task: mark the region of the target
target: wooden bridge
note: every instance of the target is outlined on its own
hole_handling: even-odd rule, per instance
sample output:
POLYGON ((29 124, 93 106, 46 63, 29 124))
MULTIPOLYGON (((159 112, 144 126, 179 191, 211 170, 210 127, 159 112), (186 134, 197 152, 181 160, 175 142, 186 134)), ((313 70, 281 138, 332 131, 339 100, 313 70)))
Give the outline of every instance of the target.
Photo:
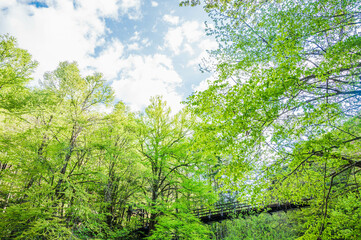
POLYGON ((300 204, 286 203, 281 203, 283 204, 278 203, 270 204, 260 208, 254 207, 250 205, 242 203, 236 202, 238 201, 221 204, 217 204, 211 208, 200 208, 193 210, 193 214, 197 216, 203 223, 209 223, 217 221, 220 221, 237 217, 240 215, 249 215, 258 214, 264 212, 271 213, 281 211, 285 211, 309 206, 308 201, 310 200, 304 200, 304 203, 300 204))
MULTIPOLYGON (((240 215, 253 215, 258 214, 264 212, 271 213, 281 211, 286 211, 293 209, 297 209, 309 206, 309 199, 304 199, 302 203, 296 204, 287 202, 285 203, 275 203, 271 204, 261 207, 255 207, 247 204, 241 203, 237 201, 224 203, 222 204, 217 204, 210 208, 208 207, 198 208, 191 211, 197 217, 204 223, 209 223, 222 220, 231 219, 240 215)), ((147 227, 150 214, 142 209, 135 209, 130 212, 131 216, 140 216, 143 220, 143 225, 147 227)))
MULTIPOLYGON (((202 223, 208 224, 238 217, 241 215, 244 216, 259 214, 265 212, 272 214, 274 212, 283 211, 287 212, 289 210, 294 209, 298 209, 304 207, 309 207, 309 199, 304 199, 302 203, 298 204, 288 203, 276 203, 267 205, 263 207, 256 207, 246 204, 237 202, 237 201, 220 204, 217 204, 210 208, 204 207, 195 209, 191 212, 200 219, 202 223)), ((133 212, 134 215, 142 216, 141 217, 143 220, 143 226, 135 231, 142 234, 140 236, 145 237, 149 232, 149 214, 143 209, 138 209, 133 212)))

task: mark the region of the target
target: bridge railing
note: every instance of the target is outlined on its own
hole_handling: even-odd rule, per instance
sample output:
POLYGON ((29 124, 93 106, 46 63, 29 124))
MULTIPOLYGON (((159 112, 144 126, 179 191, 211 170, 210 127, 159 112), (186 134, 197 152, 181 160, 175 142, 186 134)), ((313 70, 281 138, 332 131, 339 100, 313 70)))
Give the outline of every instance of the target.
POLYGON ((249 215, 250 214, 256 214, 264 211, 270 213, 280 211, 286 211, 290 209, 305 207, 309 206, 309 202, 312 198, 305 198, 299 203, 293 203, 289 202, 281 203, 272 203, 267 205, 261 206, 256 207, 245 203, 241 203, 236 201, 222 204, 217 204, 211 207, 206 207, 195 209, 192 211, 194 215, 201 219, 204 222, 220 221, 220 220, 229 218, 233 216, 232 213, 237 214, 241 213, 249 215))
POLYGON ((193 214, 197 216, 199 218, 201 218, 213 215, 217 215, 217 214, 221 215, 228 214, 232 212, 237 211, 244 209, 249 209, 251 206, 247 204, 243 203, 241 203, 234 201, 236 202, 229 202, 227 203, 214 205, 214 206, 209 208, 207 207, 200 208, 193 210, 193 214))

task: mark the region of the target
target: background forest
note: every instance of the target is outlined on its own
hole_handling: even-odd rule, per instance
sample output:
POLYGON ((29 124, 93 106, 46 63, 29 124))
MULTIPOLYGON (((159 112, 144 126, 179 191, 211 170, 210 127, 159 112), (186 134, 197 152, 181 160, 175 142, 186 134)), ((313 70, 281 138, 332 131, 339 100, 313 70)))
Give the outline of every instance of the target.
MULTIPOLYGON (((28 52, 18 47, 15 39, 7 34, 0 37, 0 239, 292 239, 361 239, 360 171, 361 167, 360 141, 361 73, 361 3, 356 0, 278 1, 243 1, 221 0, 203 2, 204 9, 214 21, 207 31, 218 39, 219 49, 211 52, 217 63, 213 66, 203 66, 203 72, 210 68, 216 75, 216 80, 210 81, 208 88, 189 97, 181 111, 173 113, 161 96, 153 97, 143 113, 134 113, 122 102, 114 103, 113 91, 100 73, 84 76, 75 62, 61 62, 57 69, 44 75, 41 86, 28 87, 37 64, 28 52), (275 215, 262 214, 206 225, 193 213, 193 209, 236 200, 262 208, 269 203, 284 203, 303 204, 306 200, 309 207, 275 215), (112 113, 104 113, 99 110, 105 105, 114 107, 112 113)), ((198 5, 200 1, 183 1, 180 5, 198 5)))

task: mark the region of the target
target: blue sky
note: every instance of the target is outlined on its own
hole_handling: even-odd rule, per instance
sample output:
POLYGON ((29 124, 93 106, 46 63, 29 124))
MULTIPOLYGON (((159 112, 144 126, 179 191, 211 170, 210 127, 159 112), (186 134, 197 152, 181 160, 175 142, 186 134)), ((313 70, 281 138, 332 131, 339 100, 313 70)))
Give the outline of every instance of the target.
POLYGON ((103 73, 105 78, 114 89, 117 100, 121 100, 127 104, 135 111, 141 110, 149 104, 149 97, 156 95, 162 95, 175 112, 181 108, 180 102, 188 97, 191 93, 204 87, 209 74, 200 72, 198 66, 203 58, 207 57, 207 51, 218 47, 213 38, 205 34, 204 21, 211 22, 201 7, 178 7, 179 0, 43 0, 39 1, 21 0, 0 0, 0 34, 8 33, 18 39, 19 46, 28 50, 40 64, 34 76, 34 86, 42 77, 44 72, 54 70, 60 61, 77 61, 84 75, 95 71, 103 73))

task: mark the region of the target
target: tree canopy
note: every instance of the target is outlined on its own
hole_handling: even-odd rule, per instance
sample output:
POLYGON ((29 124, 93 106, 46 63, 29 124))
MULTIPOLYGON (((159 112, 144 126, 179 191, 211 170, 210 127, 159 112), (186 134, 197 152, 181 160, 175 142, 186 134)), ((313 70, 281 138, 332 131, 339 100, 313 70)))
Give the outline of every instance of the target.
POLYGON ((9 239, 84 239, 92 238, 105 239, 133 239, 147 236, 151 239, 170 239, 174 235, 181 236, 186 239, 207 239, 211 232, 192 213, 193 208, 203 205, 211 205, 217 200, 210 184, 203 177, 204 168, 213 164, 213 158, 204 158, 195 147, 192 133, 195 122, 194 116, 185 109, 173 115, 166 102, 160 97, 154 97, 144 114, 134 113, 122 102, 114 103, 113 91, 99 72, 83 77, 77 63, 61 62, 55 70, 45 74, 40 86, 36 89, 30 89, 26 85, 31 79, 30 74, 36 64, 25 50, 17 48, 15 39, 4 35, 2 43, 4 57, 1 62, 3 87, 0 117, 0 209, 0 238, 9 239), (30 104, 16 95, 26 93, 26 98, 41 101, 36 104, 30 104), (105 106, 113 106, 111 113, 102 113, 99 109, 105 106))
POLYGON ((124 102, 115 102, 113 90, 100 72, 84 75, 76 62, 62 62, 53 71, 45 73, 40 85, 28 87, 37 64, 27 51, 18 47, 15 39, 6 34, 0 37, 0 239, 218 239, 217 232, 228 232, 228 237, 250 238, 264 234, 265 238, 334 239, 359 239, 361 235, 359 220, 361 216, 360 190, 361 172, 361 118, 360 113, 361 101, 361 2, 354 0, 281 1, 269 0, 249 1, 221 0, 181 1, 181 5, 202 5, 213 21, 207 31, 217 39, 220 47, 211 53, 216 61, 214 70, 215 78, 204 91, 196 92, 188 98, 183 109, 174 114, 161 96, 152 97, 143 112, 132 112, 124 102), (219 215, 224 215, 222 203, 234 204, 236 199, 252 209, 263 208, 269 204, 291 203, 295 206, 310 206, 304 210, 274 217, 261 215, 210 226, 204 224, 194 210, 201 208, 211 220, 211 210, 217 209, 219 215), (237 230, 246 226, 252 227, 246 231, 237 230), (109 112, 100 111, 106 107, 111 108, 109 112))
POLYGON ((17 47, 16 39, 8 35, 0 35, 0 110, 3 112, 10 112, 18 111, 26 105, 29 99, 28 94, 28 89, 24 86, 32 79, 31 75, 34 69, 37 65, 37 62, 33 60, 30 54, 25 50, 17 47))
POLYGON ((242 186, 244 197, 253 197, 255 201, 260 203, 268 196, 270 200, 276 198, 284 200, 299 202, 304 198, 313 198, 314 213, 308 226, 307 236, 332 238, 337 228, 327 228, 335 220, 327 208, 340 201, 339 196, 351 197, 359 191, 358 185, 360 164, 357 150, 360 138, 357 129, 360 116, 360 78, 361 62, 360 45, 360 14, 361 4, 357 1, 322 1, 206 1, 205 7, 214 21, 215 27, 209 29, 209 33, 215 35, 220 45, 219 49, 213 52, 218 62, 216 72, 218 77, 205 91, 197 93, 190 97, 188 102, 192 109, 202 120, 200 129, 208 134, 222 157, 232 157, 232 162, 221 172, 228 177, 225 182, 232 182, 235 178, 242 186))

